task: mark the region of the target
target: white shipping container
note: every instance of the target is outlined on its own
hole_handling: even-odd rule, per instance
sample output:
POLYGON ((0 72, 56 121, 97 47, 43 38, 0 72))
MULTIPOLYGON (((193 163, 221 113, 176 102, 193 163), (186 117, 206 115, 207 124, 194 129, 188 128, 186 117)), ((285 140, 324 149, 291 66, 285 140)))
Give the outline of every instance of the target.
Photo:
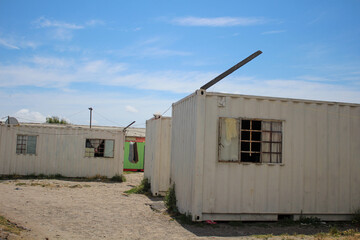
POLYGON ((203 90, 198 91, 173 104, 172 123, 171 179, 175 186, 178 207, 181 213, 190 214, 195 221, 214 220, 277 220, 280 215, 290 215, 296 219, 302 216, 315 216, 325 220, 348 220, 355 211, 360 208, 360 105, 356 104, 264 97, 207 92, 203 90))
POLYGON ((170 185, 170 162, 171 140, 171 118, 159 116, 146 121, 146 140, 144 168, 144 174, 145 178, 147 178, 151 185, 151 191, 154 196, 160 195, 164 196, 170 185))
POLYGON ((59 174, 69 177, 89 177, 97 175, 110 177, 122 174, 123 170, 124 140, 124 135, 121 129, 114 129, 106 128, 102 129, 98 127, 92 128, 72 125, 28 124, 12 125, 0 124, 0 174, 6 175, 11 174, 27 175, 32 174, 43 174, 48 175, 59 174))

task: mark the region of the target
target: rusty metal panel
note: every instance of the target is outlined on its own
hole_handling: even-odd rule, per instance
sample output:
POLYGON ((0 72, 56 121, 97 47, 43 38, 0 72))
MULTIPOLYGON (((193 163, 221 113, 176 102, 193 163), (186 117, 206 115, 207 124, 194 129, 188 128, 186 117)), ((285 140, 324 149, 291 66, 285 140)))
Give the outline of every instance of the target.
POLYGON ((171 141, 171 118, 167 117, 161 117, 157 118, 153 118, 146 121, 146 136, 145 159, 144 174, 146 178, 150 181, 151 185, 151 191, 153 195, 164 195, 169 188, 170 184, 170 163, 171 141))
POLYGON ((55 174, 59 174, 71 177, 87 177, 99 175, 111 177, 117 174, 122 174, 123 162, 124 134, 120 129, 116 130, 96 128, 91 128, 71 125, 61 126, 57 126, 37 124, 24 124, 8 126, 1 123, 0 127, 1 131, 0 138, 0 174, 18 174, 22 175, 31 174, 44 174, 48 175, 55 174), (87 139, 93 139, 114 140, 113 149, 113 157, 92 157, 86 156, 85 143, 87 139), (36 154, 16 154, 17 139, 17 135, 36 136, 36 154))

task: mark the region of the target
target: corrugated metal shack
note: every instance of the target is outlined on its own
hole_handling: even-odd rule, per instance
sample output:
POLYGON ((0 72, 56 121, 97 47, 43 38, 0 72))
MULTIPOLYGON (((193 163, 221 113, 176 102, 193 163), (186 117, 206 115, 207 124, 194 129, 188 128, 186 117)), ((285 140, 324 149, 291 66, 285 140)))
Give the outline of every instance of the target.
POLYGON ((145 161, 144 176, 148 179, 151 184, 151 191, 154 196, 160 195, 164 195, 169 188, 170 184, 170 162, 171 140, 171 117, 156 116, 156 117, 146 121, 146 138, 145 157, 145 161))
POLYGON ((277 220, 282 216, 301 217, 315 216, 325 220, 349 220, 353 212, 360 208, 360 105, 356 104, 279 98, 240 95, 208 92, 204 90, 197 91, 172 105, 172 119, 171 179, 175 186, 178 207, 181 213, 190 214, 194 221, 215 220, 277 220))
POLYGON ((19 125, 9 125, 1 123, 0 126, 0 174, 17 174, 21 175, 34 174, 59 174, 70 177, 89 177, 97 175, 111 177, 117 174, 119 175, 123 173, 124 139, 124 134, 121 128, 101 127, 92 126, 91 130, 88 126, 70 125, 42 124, 31 124, 23 123, 19 125))

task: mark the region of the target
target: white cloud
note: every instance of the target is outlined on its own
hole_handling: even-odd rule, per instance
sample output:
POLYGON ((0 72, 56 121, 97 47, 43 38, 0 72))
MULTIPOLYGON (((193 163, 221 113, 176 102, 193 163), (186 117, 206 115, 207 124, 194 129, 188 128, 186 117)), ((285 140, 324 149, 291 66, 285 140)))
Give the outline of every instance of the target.
POLYGON ((268 31, 261 33, 264 35, 277 34, 282 33, 287 31, 284 30, 271 30, 273 31, 268 31))
POLYGON ((52 38, 63 41, 67 41, 72 39, 73 37, 73 32, 71 30, 63 28, 57 28, 52 31, 52 38))
POLYGON ((40 44, 32 41, 27 41, 20 37, 10 36, 11 37, 4 38, 0 38, 0 46, 2 46, 9 49, 18 50, 28 48, 36 49, 40 44))
POLYGON ((38 112, 31 111, 28 109, 22 109, 13 114, 16 119, 17 117, 19 122, 35 122, 42 123, 46 121, 46 117, 42 114, 38 112))
POLYGON ((266 96, 292 98, 315 100, 317 100, 360 103, 360 89, 357 89, 350 86, 320 82, 312 82, 300 80, 284 79, 255 79, 248 81, 244 81, 234 78, 235 81, 227 81, 221 82, 215 87, 216 91, 240 94, 266 96))
POLYGON ((127 65, 123 63, 111 63, 105 60, 87 61, 75 61, 72 59, 56 58, 36 56, 31 59, 25 59, 25 63, 29 63, 31 64, 7 65, 0 65, 0 87, 30 86, 45 87, 53 87, 66 88, 70 83, 77 82, 94 82, 105 81, 105 82, 117 77, 119 73, 127 69, 127 65))
POLYGON ((181 18, 176 18, 172 20, 172 23, 179 25, 186 26, 207 26, 214 27, 235 26, 244 26, 257 25, 265 23, 265 20, 262 18, 256 18, 234 17, 219 17, 211 18, 189 17, 183 17, 181 18))
MULTIPOLYGON (((28 116, 20 115, 30 121, 45 122, 45 116, 58 116, 67 120, 71 123, 89 125, 89 112, 88 107, 93 107, 93 125, 95 119, 98 125, 111 126, 125 126, 135 120, 137 127, 145 127, 145 120, 150 119, 154 112, 164 112, 174 102, 179 99, 173 97, 164 99, 163 94, 139 97, 131 94, 127 94, 115 92, 101 92, 91 93, 79 91, 75 94, 71 93, 58 92, 55 94, 51 92, 36 93, 26 92, 11 94, 0 90, 0 116, 7 116, 15 109, 19 109, 23 106, 29 105, 36 106, 36 111, 40 112, 43 118, 37 119, 28 116), (131 114, 126 110, 125 106, 131 106, 139 111, 135 114, 131 114)), ((18 121, 26 121, 19 118, 18 121)))
POLYGON ((34 23, 35 25, 40 28, 55 27, 53 28, 71 29, 80 29, 85 28, 81 25, 73 24, 74 23, 59 22, 61 21, 50 20, 44 17, 41 17, 34 21, 34 23))
POLYGON ((125 110, 128 112, 135 113, 139 112, 138 111, 135 107, 128 105, 126 107, 125 105, 125 110))
POLYGON ((110 75, 118 73, 127 69, 127 68, 126 64, 122 63, 119 63, 111 64, 108 62, 104 60, 98 60, 94 61, 86 62, 80 69, 81 72, 93 73, 97 73, 106 74, 106 73, 110 75))
POLYGON ((168 39, 162 39, 158 37, 154 37, 140 42, 136 42, 119 50, 111 50, 106 53, 111 54, 122 56, 122 57, 126 56, 130 56, 140 58, 154 58, 174 56, 188 56, 192 55, 192 52, 169 49, 163 45, 167 45, 169 41, 168 39))
POLYGON ((160 71, 156 72, 146 72, 131 74, 122 75, 111 79, 102 83, 106 85, 121 86, 125 86, 140 89, 152 90, 169 91, 175 93, 189 93, 194 91, 199 88, 208 81, 215 77, 217 74, 206 72, 204 73, 200 72, 170 71, 160 71))
POLYGON ((0 38, 0 45, 1 45, 9 49, 13 49, 17 50, 21 49, 19 47, 14 45, 14 44, 9 43, 7 40, 0 38))
POLYGON ((62 68, 67 67, 73 64, 73 61, 68 59, 64 59, 52 57, 46 57, 38 56, 34 56, 33 58, 28 61, 31 62, 41 67, 49 67, 62 68))
POLYGON ((54 20, 50 20, 44 17, 41 17, 36 20, 32 23, 38 28, 49 28, 52 38, 63 41, 70 40, 73 38, 73 31, 76 30, 82 29, 85 27, 82 25, 58 21, 54 20))
POLYGON ((87 27, 88 26, 97 26, 104 25, 105 23, 104 21, 96 19, 93 19, 86 22, 87 27))

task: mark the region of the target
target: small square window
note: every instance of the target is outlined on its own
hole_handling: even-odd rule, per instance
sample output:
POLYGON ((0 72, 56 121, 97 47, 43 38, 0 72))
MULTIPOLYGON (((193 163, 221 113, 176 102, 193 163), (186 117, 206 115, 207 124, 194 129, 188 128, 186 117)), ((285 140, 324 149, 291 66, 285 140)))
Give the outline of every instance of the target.
POLYGON ((37 136, 25 135, 17 135, 16 153, 19 154, 36 154, 36 148, 37 140, 37 136))

